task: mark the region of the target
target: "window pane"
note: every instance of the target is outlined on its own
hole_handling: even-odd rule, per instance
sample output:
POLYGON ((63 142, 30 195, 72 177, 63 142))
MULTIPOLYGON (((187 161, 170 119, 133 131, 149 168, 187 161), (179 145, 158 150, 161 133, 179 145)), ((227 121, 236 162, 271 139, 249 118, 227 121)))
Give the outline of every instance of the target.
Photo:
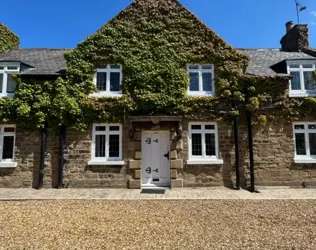
POLYGON ((310 133, 309 136, 310 152, 311 155, 316 155, 316 133, 310 133))
POLYGON ((215 125, 205 125, 205 129, 210 130, 214 130, 215 129, 215 125))
POLYGON ((305 68, 313 68, 313 64, 303 64, 302 67, 305 68))
POLYGON ((7 70, 18 70, 18 67, 16 66, 9 66, 8 65, 7 70))
POLYGON ((118 72, 111 72, 110 75, 110 91, 120 91, 120 73, 118 72))
POLYGON ((191 144, 192 148, 192 155, 197 156, 202 156, 202 138, 201 134, 192 134, 191 136, 192 146, 191 144))
POLYGON ((96 135, 95 140, 95 157, 105 157, 105 150, 106 140, 106 136, 104 135, 96 135))
POLYGON ((308 125, 308 129, 316 129, 316 124, 311 124, 313 125, 308 125))
POLYGON ((203 64, 202 69, 212 69, 212 65, 204 65, 203 64))
POLYGON ((4 132, 15 132, 15 127, 5 127, 4 130, 4 132))
POLYGON ((296 152, 298 156, 299 155, 306 155, 306 151, 305 138, 305 134, 303 133, 295 133, 296 152))
POLYGON ((3 81, 3 74, 0 74, 0 93, 2 93, 3 81))
POLYGON ((190 91, 199 91, 199 74, 197 73, 191 73, 193 72, 189 73, 190 77, 190 91))
POLYGON ((191 125, 191 129, 194 130, 199 130, 203 127, 200 125, 191 125))
POLYGON ((300 68, 300 65, 298 64, 293 64, 288 66, 291 68, 300 68))
POLYGON ((316 84, 312 77, 312 72, 303 72, 304 74, 304 81, 305 89, 308 90, 312 90, 316 89, 315 86, 316 88, 316 84))
POLYGON ((3 139, 3 159, 11 159, 13 158, 14 142, 14 136, 4 136, 3 139))
POLYGON ((97 72, 97 88, 102 91, 106 91, 106 81, 107 73, 105 72, 97 72))
POLYGON ((4 70, 4 66, 0 66, 0 70, 4 70))
POLYGON ((119 150, 120 144, 119 139, 119 135, 110 135, 109 138, 109 157, 119 157, 119 150))
POLYGON ((290 74, 294 77, 291 80, 291 86, 292 90, 301 90, 300 77, 300 72, 291 72, 290 74))
POLYGON ((7 74, 7 93, 14 93, 15 91, 16 83, 13 79, 11 74, 7 74))
POLYGON ((215 134, 205 134, 206 153, 207 156, 216 156, 216 152, 215 147, 216 149, 215 140, 215 134))
POLYGON ((199 65, 191 65, 190 64, 189 69, 199 69, 199 65))
POLYGON ((120 127, 118 126, 110 126, 110 131, 119 131, 120 129, 120 127))
POLYGON ((110 68, 113 69, 120 69, 120 65, 110 65, 110 68))
POLYGON ((301 125, 296 125, 293 127, 297 130, 304 129, 305 127, 303 124, 301 125))
POLYGON ((203 91, 212 91, 212 73, 202 73, 203 85, 203 91))
POLYGON ((96 126, 95 130, 96 128, 96 131, 106 131, 106 126, 96 126))

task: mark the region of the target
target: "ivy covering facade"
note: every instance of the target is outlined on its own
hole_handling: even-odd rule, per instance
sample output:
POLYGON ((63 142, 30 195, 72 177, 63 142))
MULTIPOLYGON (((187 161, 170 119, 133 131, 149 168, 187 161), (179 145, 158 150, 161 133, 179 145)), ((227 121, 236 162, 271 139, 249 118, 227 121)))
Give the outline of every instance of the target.
MULTIPOLYGON (((229 45, 213 31, 207 27, 193 14, 175 0, 137 0, 81 43, 73 50, 65 53, 67 64, 67 76, 48 80, 29 79, 17 74, 17 87, 14 99, 0 99, 0 117, 3 122, 13 121, 24 127, 37 129, 47 124, 52 127, 66 126, 83 131, 92 122, 122 122, 127 115, 179 115, 194 119, 211 119, 215 120, 236 115, 243 116, 246 107, 256 115, 255 121, 264 124, 270 119, 274 120, 281 118, 289 121, 297 119, 301 116, 315 116, 316 103, 315 98, 289 99, 287 95, 290 77, 253 76, 245 74, 249 58, 229 45), (94 98, 88 96, 97 90, 93 82, 93 76, 97 68, 107 64, 121 64, 123 69, 122 97, 94 98), (186 64, 215 64, 215 96, 193 97, 188 96, 189 76, 186 68, 186 64), (250 96, 250 103, 245 103, 245 96, 248 92, 250 96), (246 88, 248 82, 250 87, 246 88)), ((11 35, 13 48, 19 43, 15 36, 11 35)))
POLYGON ((4 25, 0 23, 0 53, 2 53, 8 51, 12 49, 15 49, 19 47, 19 37, 14 34, 11 30, 4 25))

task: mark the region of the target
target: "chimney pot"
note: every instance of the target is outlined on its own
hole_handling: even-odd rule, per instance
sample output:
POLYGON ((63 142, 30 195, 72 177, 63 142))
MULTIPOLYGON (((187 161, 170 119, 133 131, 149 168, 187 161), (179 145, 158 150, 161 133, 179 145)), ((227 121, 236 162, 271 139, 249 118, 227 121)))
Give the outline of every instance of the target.
POLYGON ((286 33, 290 32, 289 31, 293 26, 293 21, 288 21, 286 24, 286 33))

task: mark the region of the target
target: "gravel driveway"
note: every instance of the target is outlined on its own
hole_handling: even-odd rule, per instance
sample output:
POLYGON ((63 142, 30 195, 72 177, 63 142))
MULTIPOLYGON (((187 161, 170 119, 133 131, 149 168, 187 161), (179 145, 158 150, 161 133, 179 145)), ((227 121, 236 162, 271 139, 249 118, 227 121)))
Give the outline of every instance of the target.
POLYGON ((0 202, 0 249, 121 249, 281 249, 316 249, 316 200, 264 200, 259 201, 251 200, 196 200, 160 201, 156 200, 114 201, 46 201, 0 202))

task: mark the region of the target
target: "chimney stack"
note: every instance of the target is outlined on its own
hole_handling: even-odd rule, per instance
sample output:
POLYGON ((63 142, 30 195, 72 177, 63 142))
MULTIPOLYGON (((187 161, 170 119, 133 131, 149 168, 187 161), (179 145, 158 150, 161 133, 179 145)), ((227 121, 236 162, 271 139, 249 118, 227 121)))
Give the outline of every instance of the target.
POLYGON ((307 48, 309 48, 309 41, 308 26, 305 24, 297 24, 293 26, 293 23, 294 22, 290 21, 286 23, 286 33, 282 38, 280 42, 282 46, 282 51, 291 52, 298 52, 302 51, 307 48))
POLYGON ((293 21, 288 21, 286 24, 286 33, 290 32, 289 31, 293 26, 293 21))

